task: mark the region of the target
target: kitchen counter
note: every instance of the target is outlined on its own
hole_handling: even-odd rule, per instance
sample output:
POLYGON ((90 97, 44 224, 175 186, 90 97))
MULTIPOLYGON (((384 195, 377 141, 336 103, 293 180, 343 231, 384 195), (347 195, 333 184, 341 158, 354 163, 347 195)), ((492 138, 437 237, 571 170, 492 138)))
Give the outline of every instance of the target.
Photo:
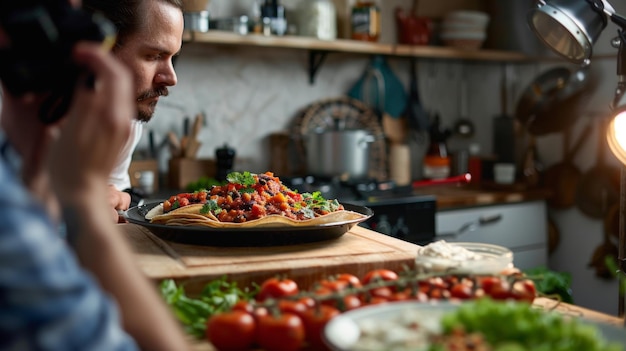
POLYGON ((416 188, 413 194, 420 195, 435 195, 438 210, 446 210, 470 207, 496 205, 548 199, 553 194, 549 189, 539 188, 529 188, 522 184, 503 185, 492 183, 485 183, 478 185, 440 185, 416 188))

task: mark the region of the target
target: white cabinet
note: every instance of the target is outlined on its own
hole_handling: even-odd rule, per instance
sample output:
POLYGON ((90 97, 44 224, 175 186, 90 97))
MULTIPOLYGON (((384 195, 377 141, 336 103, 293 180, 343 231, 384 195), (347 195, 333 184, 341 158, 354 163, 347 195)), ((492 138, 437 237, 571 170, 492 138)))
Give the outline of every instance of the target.
POLYGON ((504 246, 512 250, 514 254, 514 264, 517 268, 526 269, 543 265, 547 266, 548 251, 547 238, 547 211, 545 201, 532 201, 519 203, 446 210, 439 210, 436 215, 436 229, 437 235, 436 240, 442 239, 452 242, 483 242, 504 246))

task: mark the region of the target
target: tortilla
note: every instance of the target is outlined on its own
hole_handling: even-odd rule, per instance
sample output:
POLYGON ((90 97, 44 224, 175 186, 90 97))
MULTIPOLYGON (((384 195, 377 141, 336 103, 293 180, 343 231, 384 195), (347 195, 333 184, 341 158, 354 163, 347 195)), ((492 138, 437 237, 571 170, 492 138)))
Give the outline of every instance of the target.
MULTIPOLYGON (((201 215, 200 211, 203 206, 202 204, 194 204, 179 208, 164 214, 158 214, 149 219, 152 223, 168 225, 189 226, 204 226, 214 228, 242 228, 265 227, 295 227, 318 226, 352 221, 365 218, 366 216, 360 213, 352 211, 344 210, 335 211, 325 215, 305 220, 296 220, 280 215, 270 215, 257 219, 241 223, 225 222, 221 222, 211 213, 201 215)), ((146 215, 147 220, 149 215, 146 215)))

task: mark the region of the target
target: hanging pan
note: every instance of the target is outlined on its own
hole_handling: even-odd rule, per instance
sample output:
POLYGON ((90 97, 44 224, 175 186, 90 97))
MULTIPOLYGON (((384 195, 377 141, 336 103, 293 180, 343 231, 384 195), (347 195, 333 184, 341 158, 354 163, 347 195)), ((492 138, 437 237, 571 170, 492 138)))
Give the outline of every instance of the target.
POLYGON ((527 128, 528 132, 536 136, 544 135, 561 131, 566 127, 574 123, 580 114, 580 107, 592 90, 593 80, 588 66, 573 71, 564 67, 555 67, 538 76, 525 90, 518 101, 515 115, 519 122, 527 128))

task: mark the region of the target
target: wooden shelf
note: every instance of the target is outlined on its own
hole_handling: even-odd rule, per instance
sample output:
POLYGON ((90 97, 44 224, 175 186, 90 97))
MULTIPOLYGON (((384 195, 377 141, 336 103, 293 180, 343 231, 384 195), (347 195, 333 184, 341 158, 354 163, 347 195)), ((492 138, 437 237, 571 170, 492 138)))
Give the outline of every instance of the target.
POLYGON ((536 59, 518 52, 497 50, 466 50, 457 48, 437 46, 418 46, 378 43, 341 39, 326 41, 308 37, 292 36, 266 36, 258 34, 241 35, 224 31, 213 30, 208 32, 185 32, 183 38, 185 42, 225 45, 231 45, 308 50, 309 54, 309 81, 313 85, 315 76, 328 53, 353 53, 367 55, 382 55, 417 59, 421 58, 492 62, 529 62, 536 59))
POLYGON ((326 41, 313 38, 294 36, 265 36, 258 34, 241 35, 234 33, 214 30, 207 32, 186 32, 183 39, 188 42, 214 44, 254 46, 272 48, 285 48, 331 52, 337 52, 367 54, 375 54, 405 57, 464 60, 512 62, 529 61, 533 59, 519 52, 495 50, 466 50, 448 47, 434 46, 415 46, 366 42, 343 39, 339 39, 332 41, 326 41))

